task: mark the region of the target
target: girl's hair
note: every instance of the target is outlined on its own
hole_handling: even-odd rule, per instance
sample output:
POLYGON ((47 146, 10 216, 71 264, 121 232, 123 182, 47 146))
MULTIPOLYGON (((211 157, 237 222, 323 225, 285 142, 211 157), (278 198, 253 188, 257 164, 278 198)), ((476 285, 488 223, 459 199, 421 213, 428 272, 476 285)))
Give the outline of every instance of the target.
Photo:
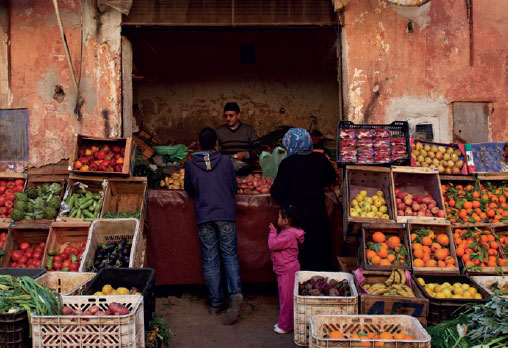
POLYGON ((301 227, 300 224, 300 213, 298 208, 294 205, 290 204, 280 208, 280 213, 282 218, 287 219, 292 227, 301 227))

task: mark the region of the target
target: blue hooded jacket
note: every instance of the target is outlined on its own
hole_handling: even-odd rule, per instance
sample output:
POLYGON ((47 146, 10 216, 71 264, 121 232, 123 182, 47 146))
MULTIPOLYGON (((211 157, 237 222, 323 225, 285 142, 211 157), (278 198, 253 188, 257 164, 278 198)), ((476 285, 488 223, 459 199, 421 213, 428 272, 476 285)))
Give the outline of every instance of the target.
POLYGON ((236 221, 236 201, 235 197, 238 187, 234 167, 230 158, 216 151, 196 153, 191 161, 187 162, 185 166, 184 188, 189 197, 194 198, 194 204, 197 224, 214 221, 236 221))

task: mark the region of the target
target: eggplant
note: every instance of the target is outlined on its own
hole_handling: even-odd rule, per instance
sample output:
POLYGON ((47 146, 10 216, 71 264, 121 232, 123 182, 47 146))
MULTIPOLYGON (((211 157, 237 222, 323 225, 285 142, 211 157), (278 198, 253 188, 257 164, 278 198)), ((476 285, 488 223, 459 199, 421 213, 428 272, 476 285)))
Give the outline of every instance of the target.
POLYGON ((102 261, 95 267, 99 270, 102 269, 106 266, 105 265, 104 261, 102 261))
POLYGON ((105 248, 107 249, 105 250, 111 251, 115 250, 117 246, 117 244, 115 243, 108 243, 105 248))

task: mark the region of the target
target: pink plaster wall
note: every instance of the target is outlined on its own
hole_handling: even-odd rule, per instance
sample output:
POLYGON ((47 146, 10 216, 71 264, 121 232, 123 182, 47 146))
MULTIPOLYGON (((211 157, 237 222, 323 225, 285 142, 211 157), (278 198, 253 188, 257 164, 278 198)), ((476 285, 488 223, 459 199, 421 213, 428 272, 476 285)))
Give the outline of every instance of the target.
POLYGON ((493 112, 490 116, 490 134, 492 141, 508 140, 508 0, 486 0, 474 1, 474 64, 470 67, 469 56, 469 26, 466 14, 465 1, 447 0, 432 0, 422 8, 406 11, 383 0, 357 0, 349 3, 345 11, 344 40, 343 44, 345 63, 344 69, 346 114, 354 122, 381 123, 390 118, 386 110, 394 99, 409 97, 425 100, 437 100, 448 106, 449 141, 452 134, 452 110, 450 103, 457 101, 492 101, 493 112), (409 18, 415 22, 413 34, 406 31, 409 18), (377 83, 380 92, 375 92, 377 83))
POLYGON ((10 19, 10 67, 12 100, 8 106, 12 108, 27 108, 29 112, 29 166, 37 167, 56 162, 68 157, 73 134, 80 133, 98 136, 121 136, 121 112, 120 56, 118 47, 112 48, 109 42, 100 39, 101 33, 96 33, 96 19, 98 15, 94 6, 89 4, 87 9, 81 9, 81 0, 70 0, 58 1, 68 43, 76 76, 81 72, 80 92, 85 102, 82 108, 83 117, 80 123, 74 113, 76 98, 76 92, 72 82, 56 18, 52 1, 25 0, 10 1, 9 15, 10 19), (83 17, 84 25, 83 55, 80 63, 80 23, 85 10, 90 11, 89 17, 83 17), (64 101, 57 101, 53 99, 55 85, 62 85, 65 95, 64 101))

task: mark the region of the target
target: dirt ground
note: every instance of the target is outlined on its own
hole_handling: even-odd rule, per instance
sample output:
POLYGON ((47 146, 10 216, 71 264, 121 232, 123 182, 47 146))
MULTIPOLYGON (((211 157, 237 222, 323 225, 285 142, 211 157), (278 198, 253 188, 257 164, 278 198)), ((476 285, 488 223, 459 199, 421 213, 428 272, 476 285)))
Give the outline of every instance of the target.
POLYGON ((299 347, 293 343, 293 334, 280 335, 273 332, 273 325, 278 321, 278 301, 276 284, 244 287, 245 302, 242 308, 240 321, 233 326, 223 326, 222 321, 224 313, 217 316, 209 315, 206 300, 206 295, 203 287, 196 287, 166 291, 162 294, 158 291, 156 306, 156 312, 164 316, 173 333, 170 347, 187 348, 207 348, 224 347, 247 348, 260 347, 267 348, 276 347, 280 348, 299 347))

